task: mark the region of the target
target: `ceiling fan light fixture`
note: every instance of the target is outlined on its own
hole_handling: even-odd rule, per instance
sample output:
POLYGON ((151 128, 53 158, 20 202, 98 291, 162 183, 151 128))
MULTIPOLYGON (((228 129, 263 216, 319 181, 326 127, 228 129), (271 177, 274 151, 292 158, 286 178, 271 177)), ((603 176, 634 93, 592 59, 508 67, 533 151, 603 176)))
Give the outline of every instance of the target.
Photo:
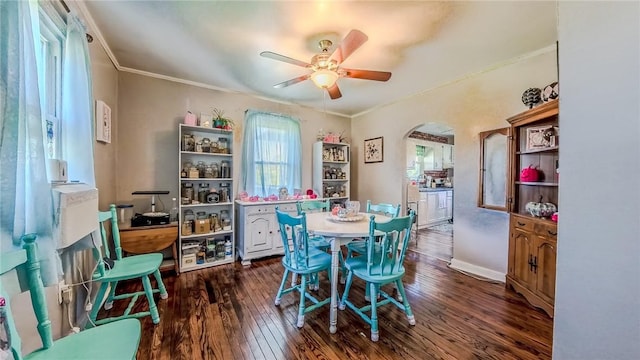
POLYGON ((333 86, 337 80, 339 76, 335 71, 324 69, 320 69, 311 74, 311 79, 317 87, 322 88, 328 88, 333 86))

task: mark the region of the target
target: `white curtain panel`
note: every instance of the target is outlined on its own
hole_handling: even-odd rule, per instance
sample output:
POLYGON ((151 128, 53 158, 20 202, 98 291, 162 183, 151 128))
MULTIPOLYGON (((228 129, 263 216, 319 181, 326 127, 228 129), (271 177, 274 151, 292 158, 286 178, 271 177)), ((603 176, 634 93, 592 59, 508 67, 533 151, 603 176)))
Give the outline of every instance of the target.
POLYGON ((68 163, 68 180, 75 180, 95 187, 94 158, 93 140, 94 118, 90 56, 86 36, 86 29, 77 16, 72 13, 67 16, 67 31, 64 46, 62 92, 62 114, 61 118, 62 156, 68 163))
POLYGON ((39 44, 39 26, 37 1, 0 1, 0 22, 2 29, 0 36, 0 123, 0 243, 2 252, 16 250, 21 247, 20 240, 21 236, 28 233, 34 233, 38 235, 37 241, 45 285, 56 283, 60 267, 52 236, 52 223, 53 211, 51 193, 46 173, 43 125, 38 87, 38 76, 35 44, 39 44))

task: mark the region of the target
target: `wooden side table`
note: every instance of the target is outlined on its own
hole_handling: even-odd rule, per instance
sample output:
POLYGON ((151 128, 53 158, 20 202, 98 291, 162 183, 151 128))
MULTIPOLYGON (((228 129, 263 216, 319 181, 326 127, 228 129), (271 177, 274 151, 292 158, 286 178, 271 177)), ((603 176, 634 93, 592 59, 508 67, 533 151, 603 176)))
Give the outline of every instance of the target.
POLYGON ((170 223, 172 224, 135 227, 120 227, 120 238, 121 246, 125 253, 138 254, 142 254, 155 252, 159 252, 169 247, 172 248, 173 259, 164 260, 160 269, 161 271, 174 269, 177 275, 179 275, 179 267, 176 242, 178 235, 178 227, 177 223, 170 223))

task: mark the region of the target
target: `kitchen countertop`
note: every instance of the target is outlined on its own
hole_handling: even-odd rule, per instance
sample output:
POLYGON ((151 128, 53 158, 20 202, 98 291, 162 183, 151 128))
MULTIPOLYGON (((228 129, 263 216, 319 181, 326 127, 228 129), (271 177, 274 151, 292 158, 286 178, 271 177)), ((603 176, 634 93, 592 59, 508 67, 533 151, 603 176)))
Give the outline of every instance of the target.
POLYGON ((453 191, 453 187, 445 187, 429 188, 425 188, 421 187, 420 189, 419 187, 419 192, 436 192, 449 191, 449 190, 453 191))

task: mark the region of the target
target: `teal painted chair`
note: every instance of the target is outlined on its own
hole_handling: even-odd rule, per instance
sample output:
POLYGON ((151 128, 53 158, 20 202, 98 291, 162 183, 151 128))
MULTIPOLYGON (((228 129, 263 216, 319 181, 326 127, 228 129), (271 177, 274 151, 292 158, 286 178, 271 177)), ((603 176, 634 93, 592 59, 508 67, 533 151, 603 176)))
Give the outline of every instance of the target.
MULTIPOLYGON (((396 205, 382 203, 376 204, 372 204, 370 200, 367 200, 366 213, 370 213, 384 215, 393 218, 399 217, 401 205, 400 204, 396 205)), ((360 254, 364 254, 366 251, 366 239, 364 242, 360 239, 356 239, 346 245, 347 249, 347 258, 354 256, 354 253, 360 254)))
POLYGON ((379 341, 378 308, 384 305, 391 304, 395 305, 405 313, 410 325, 415 325, 415 319, 405 293, 402 281, 405 271, 403 264, 407 246, 410 236, 414 215, 412 210, 409 216, 397 217, 387 222, 375 222, 375 215, 370 216, 369 239, 366 244, 366 255, 349 258, 345 259, 345 266, 347 270, 347 278, 344 292, 339 307, 343 311, 347 306, 354 311, 371 326, 371 341, 379 341), (366 282, 370 292, 370 304, 362 307, 357 306, 349 300, 349 294, 354 276, 360 278, 366 282), (380 289, 382 285, 394 283, 403 299, 401 303, 388 294, 380 289), (382 299, 378 300, 378 293, 382 299), (371 315, 366 314, 369 310, 371 315), (376 243, 375 238, 379 239, 376 243))
POLYGON ((306 216, 304 212, 298 216, 292 216, 285 212, 280 211, 276 206, 276 214, 284 249, 284 255, 282 262, 284 269, 282 280, 275 299, 275 305, 280 306, 282 296, 288 293, 296 291, 299 293, 299 299, 297 325, 300 328, 304 326, 305 314, 323 306, 330 302, 330 297, 323 300, 319 300, 307 291, 307 281, 313 275, 325 271, 329 272, 331 267, 331 255, 325 252, 319 251, 314 251, 309 245, 309 239, 306 224, 306 216), (286 288, 287 278, 290 273, 300 277, 301 281, 299 285, 292 282, 292 287, 286 288), (306 307, 306 300, 312 301, 313 305, 306 307), (290 245, 289 236, 291 237, 291 243, 290 245))
MULTIPOLYGON (((298 214, 299 215, 303 212, 325 212, 329 213, 331 211, 330 202, 329 198, 324 200, 313 200, 299 201, 296 203, 298 214)), ((322 236, 309 236, 309 242, 310 246, 321 250, 326 252, 330 250, 331 246, 330 242, 326 238, 322 236)), ((340 267, 343 268, 344 258, 341 251, 339 254, 339 259, 340 267)), ((318 291, 318 283, 316 278, 314 289, 318 291)))
POLYGON ((123 257, 120 242, 120 237, 117 218, 116 206, 112 204, 109 211, 98 213, 102 240, 102 251, 99 247, 93 249, 94 255, 98 263, 97 268, 93 275, 93 280, 101 282, 96 299, 98 305, 108 290, 110 290, 104 305, 105 310, 111 309, 114 300, 131 299, 128 306, 121 316, 112 317, 96 320, 100 306, 95 306, 91 309, 89 326, 102 324, 129 317, 138 318, 150 315, 154 324, 160 323, 160 318, 153 294, 160 292, 160 299, 166 299, 168 295, 159 270, 164 256, 160 253, 152 253, 123 257), (119 281, 141 279, 145 291, 115 295, 115 290, 119 281), (109 238, 106 233, 105 224, 110 222, 111 228, 111 237, 113 241, 112 245, 116 256, 111 267, 102 259, 111 257, 109 238), (131 312, 139 296, 146 296, 149 307, 148 311, 131 312), (157 284, 157 289, 153 288, 149 278, 150 274, 155 277, 157 284))
POLYGON ((45 292, 40 273, 40 265, 36 253, 36 236, 32 234, 23 236, 24 245, 22 250, 10 253, 4 253, 0 257, 0 323, 8 339, 8 344, 1 343, 0 349, 9 349, 14 359, 20 360, 53 359, 83 359, 135 359, 141 336, 141 327, 138 319, 126 319, 79 332, 54 341, 52 337, 52 325, 49 318, 46 303, 45 292), (11 310, 11 298, 26 290, 30 292, 32 306, 36 316, 38 332, 42 343, 41 348, 22 357, 22 345, 11 310))
MULTIPOLYGON (((376 204, 372 204, 370 200, 367 200, 366 209, 366 213, 378 214, 393 218, 399 217, 401 205, 400 204, 396 205, 382 203, 376 204)), ((356 239, 346 245, 347 249, 347 258, 349 258, 366 253, 367 243, 367 239, 356 239)), ((367 285, 366 289, 365 300, 369 301, 369 288, 367 285)), ((347 272, 343 265, 342 270, 343 274, 347 272)), ((402 301, 401 295, 399 295, 399 301, 402 301)))

